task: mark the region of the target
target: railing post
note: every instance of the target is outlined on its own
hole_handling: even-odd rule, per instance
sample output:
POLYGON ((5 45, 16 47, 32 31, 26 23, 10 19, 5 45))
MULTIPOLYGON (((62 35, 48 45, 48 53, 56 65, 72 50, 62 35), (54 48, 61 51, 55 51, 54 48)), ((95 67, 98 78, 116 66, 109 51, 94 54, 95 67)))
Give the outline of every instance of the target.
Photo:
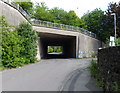
POLYGON ((90 31, 90 37, 92 33, 90 31))
POLYGON ((17 9, 19 10, 19 4, 15 4, 17 5, 17 9))

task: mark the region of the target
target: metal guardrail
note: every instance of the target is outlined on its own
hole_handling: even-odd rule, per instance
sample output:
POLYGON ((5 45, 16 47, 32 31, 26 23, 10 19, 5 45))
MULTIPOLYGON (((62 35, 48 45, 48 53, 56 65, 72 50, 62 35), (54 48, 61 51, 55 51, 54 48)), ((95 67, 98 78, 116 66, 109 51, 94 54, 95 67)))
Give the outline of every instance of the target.
POLYGON ((23 7, 18 6, 20 5, 11 1, 13 0, 0 0, 10 5, 15 8, 21 13, 29 20, 31 19, 28 13, 25 12, 22 8, 23 7))
POLYGON ((72 26, 63 24, 55 23, 44 21, 33 19, 30 18, 29 14, 25 12, 22 8, 22 7, 19 6, 19 4, 12 2, 9 1, 11 0, 0 0, 9 4, 21 12, 33 25, 36 25, 41 26, 54 28, 66 30, 77 31, 86 35, 93 37, 93 38, 97 38, 96 34, 92 32, 86 30, 79 27, 72 26))
POLYGON ((83 29, 79 27, 72 26, 63 24, 55 23, 44 21, 33 19, 30 20, 33 25, 35 25, 47 27, 59 29, 66 30, 68 30, 80 32, 84 34, 88 35, 94 38, 98 38, 95 36, 97 35, 89 31, 83 29))

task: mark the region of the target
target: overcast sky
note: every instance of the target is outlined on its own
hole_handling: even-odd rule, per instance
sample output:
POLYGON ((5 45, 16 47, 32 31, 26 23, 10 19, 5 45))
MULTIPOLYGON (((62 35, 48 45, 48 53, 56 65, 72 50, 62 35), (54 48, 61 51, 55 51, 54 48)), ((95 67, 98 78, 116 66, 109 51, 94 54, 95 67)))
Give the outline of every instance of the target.
POLYGON ((91 11, 97 8, 101 8, 104 12, 107 8, 109 3, 112 2, 119 2, 120 0, 31 0, 34 2, 45 2, 45 3, 48 7, 48 8, 52 9, 50 8, 58 7, 63 9, 67 11, 72 10, 74 10, 77 14, 79 17, 80 17, 89 10, 90 11, 91 11))

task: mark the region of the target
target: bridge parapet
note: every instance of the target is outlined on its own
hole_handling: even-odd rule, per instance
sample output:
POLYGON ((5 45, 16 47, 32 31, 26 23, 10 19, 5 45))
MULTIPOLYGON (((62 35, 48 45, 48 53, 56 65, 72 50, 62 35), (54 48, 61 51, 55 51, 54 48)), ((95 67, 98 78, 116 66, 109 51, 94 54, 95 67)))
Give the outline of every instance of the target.
POLYGON ((87 30, 83 29, 79 27, 72 26, 63 24, 55 23, 44 21, 33 19, 31 19, 31 23, 36 26, 42 26, 47 27, 60 29, 72 31, 76 31, 84 34, 90 36, 94 38, 97 38, 96 34, 93 33, 87 30))
POLYGON ((20 5, 11 1, 13 0, 0 0, 8 4, 16 9, 23 15, 24 15, 24 16, 32 25, 39 26, 47 27, 52 28, 64 30, 68 31, 66 30, 71 31, 76 31, 84 34, 94 38, 98 39, 95 33, 92 32, 81 28, 79 27, 72 26, 63 24, 55 23, 44 21, 33 19, 30 18, 29 13, 24 11, 22 8, 23 7, 18 6, 20 5))

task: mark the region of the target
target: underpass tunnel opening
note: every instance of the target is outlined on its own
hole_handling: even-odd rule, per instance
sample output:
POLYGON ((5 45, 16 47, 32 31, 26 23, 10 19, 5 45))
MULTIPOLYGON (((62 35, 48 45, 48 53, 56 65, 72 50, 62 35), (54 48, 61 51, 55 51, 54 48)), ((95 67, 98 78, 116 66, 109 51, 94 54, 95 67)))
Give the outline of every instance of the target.
POLYGON ((50 55, 54 54, 59 55, 63 54, 63 46, 48 46, 47 49, 47 54, 51 54, 50 55))
POLYGON ((57 34, 43 33, 39 33, 40 40, 39 41, 40 51, 40 55, 42 59, 51 58, 76 58, 76 36, 59 35, 57 34), (56 48, 57 48, 57 50, 53 49, 56 48), (49 49, 52 48, 51 50, 49 49), (51 51, 53 52, 50 52, 51 51))

